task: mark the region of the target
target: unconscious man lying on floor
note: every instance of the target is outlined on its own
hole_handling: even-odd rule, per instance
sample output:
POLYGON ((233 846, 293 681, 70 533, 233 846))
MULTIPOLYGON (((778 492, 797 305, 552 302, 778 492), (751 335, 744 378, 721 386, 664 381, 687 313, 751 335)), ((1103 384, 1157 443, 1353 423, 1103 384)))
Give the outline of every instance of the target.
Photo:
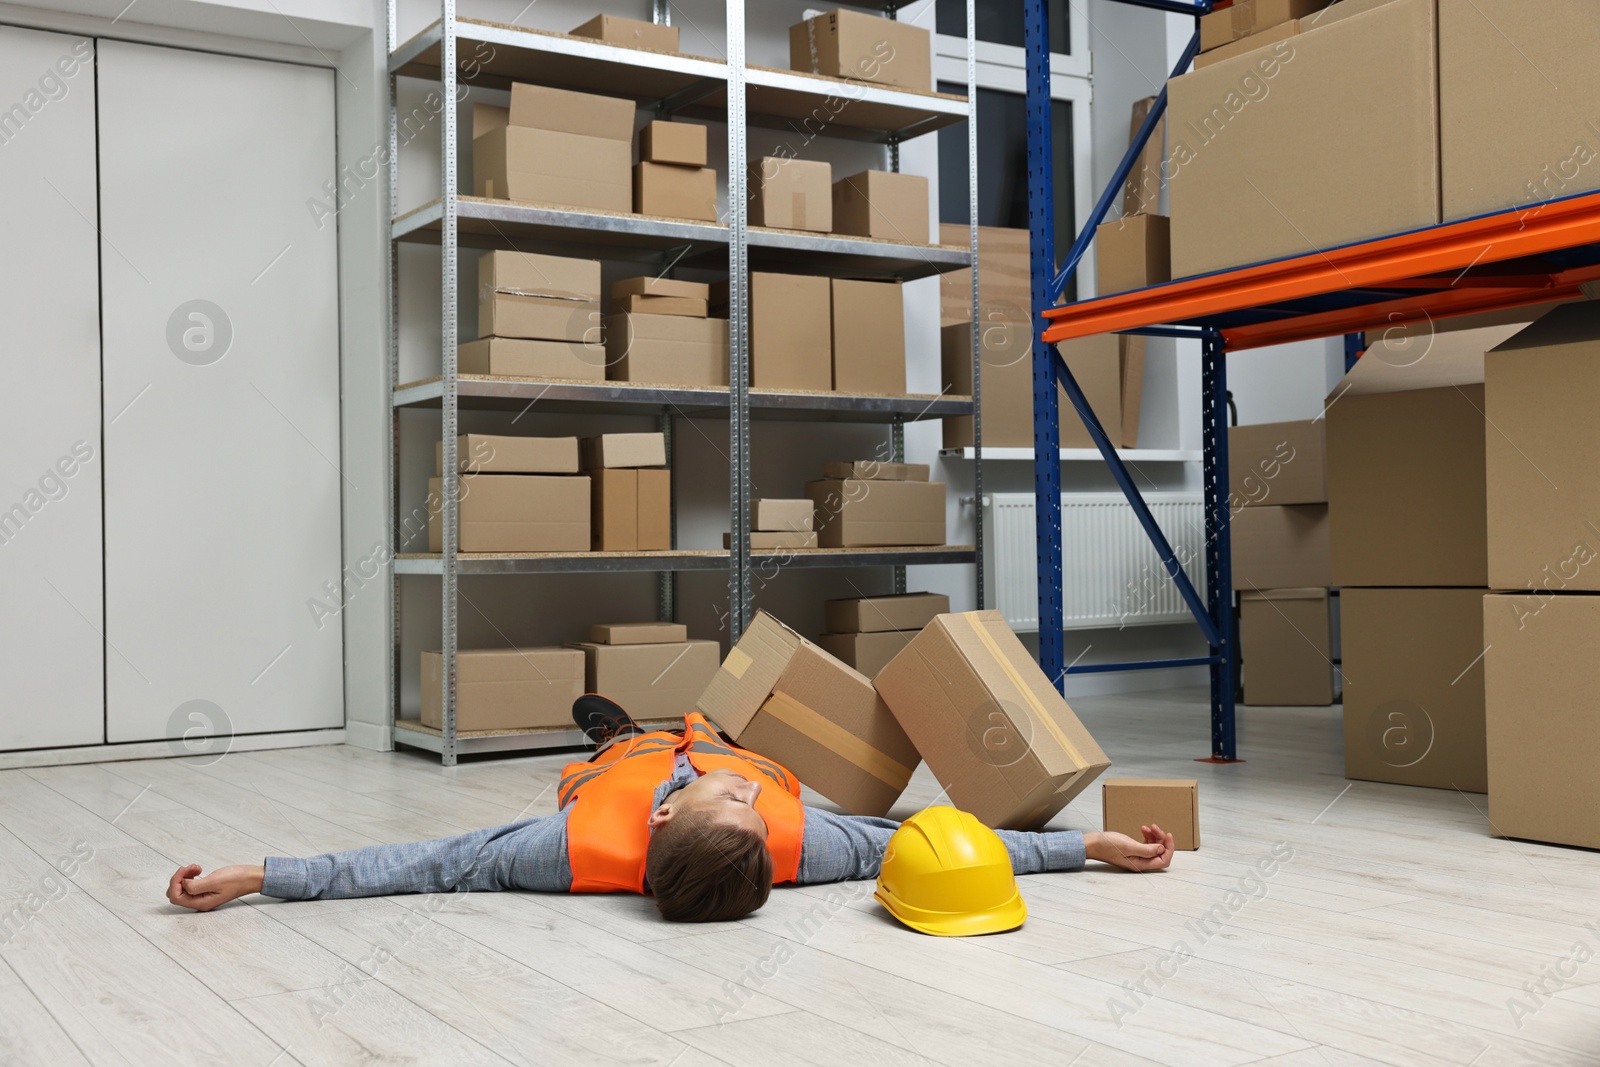
MULTIPOLYGON (((203 912, 252 892, 293 901, 401 894, 516 889, 553 892, 631 892, 651 894, 664 919, 686 922, 729 921, 748 915, 765 904, 773 884, 814 884, 878 877, 889 841, 900 824, 888 819, 836 814, 801 803, 799 781, 778 763, 725 742, 698 712, 687 715, 682 730, 644 732, 616 703, 588 694, 574 704, 574 719, 599 746, 594 758, 566 766, 559 781, 557 813, 437 840, 370 847, 300 859, 268 857, 263 865, 228 866, 205 876, 196 864, 180 868, 171 878, 166 895, 173 904, 203 912)), ((1173 856, 1173 836, 1148 825, 1142 843, 1118 832, 998 832, 1016 874, 1078 869, 1090 858, 1134 872, 1167 868, 1173 856)))

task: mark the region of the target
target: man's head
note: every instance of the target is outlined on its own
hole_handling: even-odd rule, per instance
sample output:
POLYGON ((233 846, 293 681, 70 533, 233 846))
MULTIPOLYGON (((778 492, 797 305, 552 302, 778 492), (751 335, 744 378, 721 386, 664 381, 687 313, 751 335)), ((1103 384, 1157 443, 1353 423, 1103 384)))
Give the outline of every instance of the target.
POLYGON ((648 823, 653 831, 646 858, 646 877, 660 913, 669 921, 698 922, 736 920, 760 908, 769 897, 772 881, 772 859, 766 847, 767 826, 753 806, 762 786, 730 770, 718 769, 671 793, 651 815, 648 823))

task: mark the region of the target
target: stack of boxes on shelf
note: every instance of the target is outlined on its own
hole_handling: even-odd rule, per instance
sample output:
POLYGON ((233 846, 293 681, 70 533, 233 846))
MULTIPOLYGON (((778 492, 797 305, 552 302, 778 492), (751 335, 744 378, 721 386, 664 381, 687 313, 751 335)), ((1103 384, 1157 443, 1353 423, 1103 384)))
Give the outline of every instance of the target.
POLYGON ((1240 642, 1245 704, 1273 706, 1326 706, 1334 701, 1335 630, 1332 615, 1328 490, 1323 421, 1234 426, 1228 439, 1233 585, 1241 594, 1240 642))
POLYGON ((584 656, 586 692, 601 694, 617 702, 637 720, 660 720, 684 715, 718 671, 721 645, 715 640, 689 640, 685 625, 668 622, 598 624, 590 628, 588 641, 573 644, 584 656))
POLYGON ((929 481, 929 465, 863 460, 825 463, 824 478, 806 483, 806 492, 816 510, 819 547, 828 548, 944 545, 946 536, 945 483, 929 481))
POLYGON ((904 649, 916 635, 938 615, 949 613, 949 598, 942 594, 921 592, 883 596, 829 600, 824 605, 826 632, 818 636, 817 644, 867 677, 875 677, 884 666, 904 649))
POLYGON ((507 251, 490 251, 478 259, 478 340, 461 344, 458 349, 458 373, 465 374, 596 380, 606 377, 606 353, 600 323, 601 268, 598 261, 507 251))
POLYGON ((583 439, 582 463, 593 485, 591 505, 592 549, 599 551, 645 551, 666 550, 672 548, 671 493, 671 471, 666 468, 665 438, 661 432, 645 433, 610 433, 583 439))
MULTIPOLYGON (((905 317, 901 283, 760 272, 750 273, 751 312, 750 329, 751 386, 755 389, 893 395, 906 393, 905 317)), ((715 288, 719 299, 726 301, 726 283, 715 288)))
POLYGON ((508 110, 478 103, 473 110, 473 173, 475 194, 480 197, 541 203, 556 206, 626 213, 632 210, 631 144, 633 139, 636 107, 632 100, 513 82, 508 110))
POLYGON ((635 165, 633 210, 640 214, 716 222, 717 218, 717 171, 707 166, 707 128, 697 124, 657 120, 647 124, 639 133, 639 163, 635 165))
POLYGON ((1330 4, 1333 0, 1237 0, 1232 6, 1215 11, 1200 18, 1201 51, 1194 61, 1194 69, 1199 70, 1228 59, 1267 47, 1302 32, 1300 20, 1315 15, 1330 4))
MULTIPOLYGON (((508 553, 588 550, 590 539, 590 478, 579 473, 578 440, 572 437, 542 438, 469 434, 457 438, 458 492, 458 551, 508 553)), ((428 533, 429 552, 441 552, 443 547, 442 509, 430 506, 428 533)), ((430 501, 443 500, 443 442, 436 443, 436 473, 428 485, 430 501)))
POLYGON ((727 386, 729 382, 729 335, 726 317, 710 317, 710 284, 652 277, 637 277, 614 282, 611 292, 612 305, 606 333, 607 376, 611 381, 688 386, 727 386))
MULTIPOLYGON (((484 650, 459 650, 456 665, 456 732, 485 731, 497 732, 572 726, 571 706, 585 690, 585 664, 582 650, 554 646, 484 650)), ((443 729, 442 698, 443 655, 437 651, 424 651, 421 656, 421 725, 434 729, 443 729)))
MULTIPOLYGON (((753 551, 774 551, 816 548, 818 543, 815 528, 814 504, 808 499, 759 498, 752 505, 750 542, 753 551)), ((726 532, 723 543, 725 548, 731 547, 732 535, 726 532)))

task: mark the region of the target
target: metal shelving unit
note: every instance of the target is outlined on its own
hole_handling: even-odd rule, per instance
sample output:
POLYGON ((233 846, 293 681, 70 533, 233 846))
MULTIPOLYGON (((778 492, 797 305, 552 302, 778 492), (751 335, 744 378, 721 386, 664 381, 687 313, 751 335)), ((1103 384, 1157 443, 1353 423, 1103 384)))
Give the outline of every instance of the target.
MULTIPOLYGON (((462 733, 456 729, 457 585, 462 576, 575 573, 656 573, 660 617, 675 615, 677 573, 725 570, 729 578, 729 625, 735 642, 753 614, 753 572, 775 568, 892 567, 900 591, 908 564, 973 565, 978 604, 985 603, 981 524, 975 546, 751 551, 749 533, 751 422, 768 420, 874 423, 889 427, 889 459, 904 460, 904 424, 922 419, 971 415, 975 424, 974 489, 982 494, 980 396, 863 396, 750 389, 748 374, 749 270, 775 269, 854 277, 910 280, 972 267, 974 382, 979 371, 975 129, 968 101, 977 95, 973 0, 967 0, 968 97, 899 89, 745 64, 744 0, 729 0, 725 61, 623 47, 564 34, 459 17, 457 0, 439 0, 440 18, 403 43, 397 41, 396 0, 387 5, 390 88, 389 178, 391 215, 389 388, 393 442, 389 483, 392 535, 400 538, 399 445, 403 410, 438 409, 443 446, 442 552, 394 556, 391 675, 395 706, 394 742, 437 752, 447 767, 463 755, 576 745, 583 740, 571 729, 462 733), (462 410, 522 410, 537 402, 542 413, 654 414, 667 439, 670 467, 674 420, 692 415, 728 420, 732 547, 654 552, 462 553, 458 541, 456 439, 462 410), (460 375, 456 355, 458 256, 466 248, 506 248, 670 267, 727 270, 729 278, 730 387, 718 388, 460 375), (627 98, 660 117, 710 118, 728 124, 728 219, 710 223, 489 200, 460 193, 457 140, 462 87, 505 89, 515 80, 627 98), (851 106, 831 114, 823 136, 883 144, 892 170, 899 170, 899 143, 964 121, 968 125, 970 243, 964 248, 769 229, 748 225, 748 126, 790 128, 842 94, 851 106), (439 580, 444 684, 441 730, 399 718, 401 577, 424 576, 439 580), (405 243, 438 246, 441 266, 441 374, 418 381, 400 381, 397 249, 405 243), (398 205, 399 116, 394 100, 400 76, 439 83, 442 195, 402 215, 398 205)), ((894 17, 907 0, 853 3, 894 17)), ((656 22, 670 22, 669 0, 652 0, 656 22)))

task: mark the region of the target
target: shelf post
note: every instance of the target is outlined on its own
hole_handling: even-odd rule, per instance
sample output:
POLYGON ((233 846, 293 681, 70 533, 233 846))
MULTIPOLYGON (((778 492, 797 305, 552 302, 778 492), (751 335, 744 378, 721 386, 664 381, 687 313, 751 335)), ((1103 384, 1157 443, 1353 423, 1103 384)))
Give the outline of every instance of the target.
POLYGON ((441 510, 442 537, 441 582, 442 735, 441 758, 443 766, 454 766, 457 761, 457 653, 458 649, 457 560, 459 530, 457 433, 458 429, 458 248, 457 45, 456 0, 441 0, 440 74, 441 78, 441 352, 442 493, 441 510))
MULTIPOLYGON (((663 437, 666 464, 669 475, 669 547, 675 550, 678 546, 677 531, 677 496, 678 490, 674 450, 674 421, 670 411, 664 409, 658 416, 658 427, 663 437)), ((677 571, 673 570, 658 571, 658 622, 676 622, 677 571)))
POLYGON ((975 603, 978 610, 986 609, 985 568, 981 386, 982 352, 981 348, 982 326, 980 288, 978 190, 979 184, 977 113, 976 0, 966 0, 967 97, 968 101, 967 137, 969 181, 968 192, 972 337, 971 342, 971 369, 973 468, 975 511, 974 543, 975 603))
POLYGON ((751 615, 749 515, 750 511, 750 441, 748 379, 748 165, 745 60, 745 0, 727 0, 726 13, 728 166, 729 290, 729 408, 730 512, 729 615, 730 645, 739 641, 751 615))
MULTIPOLYGON (((891 463, 905 463, 904 417, 898 414, 892 417, 890 431, 891 463)), ((900 594, 907 592, 907 580, 905 564, 898 564, 893 567, 893 593, 900 594)))
POLYGON ((1234 601, 1231 566, 1231 508, 1228 465, 1228 415, 1225 341, 1219 331, 1209 330, 1203 342, 1202 379, 1203 490, 1207 536, 1206 569, 1207 593, 1215 636, 1210 649, 1216 660, 1210 667, 1212 757, 1213 762, 1234 762, 1237 758, 1235 726, 1235 684, 1237 665, 1237 644, 1234 632, 1234 601))
MULTIPOLYGON (((400 409, 391 402, 399 377, 399 291, 398 243, 386 231, 388 304, 388 327, 384 397, 389 400, 390 439, 385 458, 386 501, 390 610, 387 672, 390 746, 394 747, 394 723, 400 718, 401 670, 401 580, 393 560, 400 549, 400 495, 398 454, 400 443, 400 409)), ((388 77, 387 181, 388 209, 385 231, 399 214, 398 167, 398 79, 392 72, 388 77)), ((386 59, 398 47, 397 0, 387 0, 386 59)))

